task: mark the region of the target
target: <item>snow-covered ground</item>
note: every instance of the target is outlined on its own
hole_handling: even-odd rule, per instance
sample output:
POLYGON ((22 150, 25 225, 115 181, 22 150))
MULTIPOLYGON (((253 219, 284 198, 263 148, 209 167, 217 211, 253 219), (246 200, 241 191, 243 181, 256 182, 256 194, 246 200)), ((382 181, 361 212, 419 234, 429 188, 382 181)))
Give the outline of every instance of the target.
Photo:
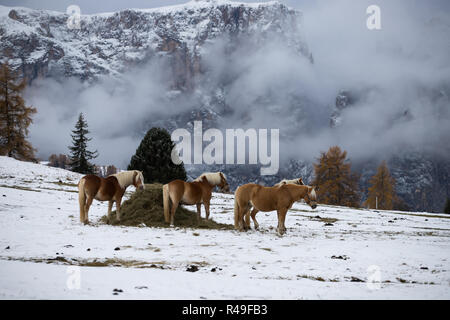
MULTIPOLYGON (((172 228, 122 227, 101 224, 98 219, 107 212, 107 203, 94 202, 90 212, 91 225, 86 226, 79 223, 76 187, 80 175, 64 170, 0 157, 0 298, 63 299, 450 299, 450 216, 439 214, 362 210, 320 205, 315 211, 303 203, 296 203, 288 214, 286 221, 287 233, 281 238, 275 232, 276 212, 258 213, 261 230, 245 232, 172 228)), ((213 194, 211 217, 218 222, 233 224, 233 195, 213 194)))

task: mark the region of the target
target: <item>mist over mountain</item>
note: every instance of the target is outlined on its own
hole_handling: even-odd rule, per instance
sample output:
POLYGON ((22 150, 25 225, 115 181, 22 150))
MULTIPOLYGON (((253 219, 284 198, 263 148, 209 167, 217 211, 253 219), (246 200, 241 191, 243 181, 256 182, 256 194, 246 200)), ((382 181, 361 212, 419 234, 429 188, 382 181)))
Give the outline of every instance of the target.
POLYGON ((93 139, 91 148, 100 150, 99 163, 125 167, 146 131, 153 126, 161 126, 171 131, 177 128, 192 128, 194 120, 203 120, 203 128, 275 128, 280 130, 280 172, 274 176, 260 176, 258 166, 219 165, 215 167, 192 165, 186 166, 191 176, 218 168, 228 173, 232 186, 251 181, 271 184, 285 177, 302 176, 309 182, 312 177, 312 161, 334 144, 346 150, 355 168, 362 173, 361 185, 365 186, 381 160, 387 159, 396 180, 398 192, 409 206, 417 210, 441 211, 446 197, 450 195, 450 148, 446 142, 450 136, 450 45, 447 38, 450 30, 448 13, 436 9, 420 10, 403 2, 382 2, 382 30, 370 31, 365 26, 367 2, 337 1, 322 3, 303 12, 278 2, 244 3, 225 1, 192 1, 187 4, 153 9, 133 9, 117 12, 82 16, 80 29, 67 29, 67 14, 57 12, 20 8, 0 7, 0 56, 30 81, 25 100, 39 110, 29 134, 43 159, 52 153, 65 153, 70 142, 70 132, 80 111, 85 113, 93 139))

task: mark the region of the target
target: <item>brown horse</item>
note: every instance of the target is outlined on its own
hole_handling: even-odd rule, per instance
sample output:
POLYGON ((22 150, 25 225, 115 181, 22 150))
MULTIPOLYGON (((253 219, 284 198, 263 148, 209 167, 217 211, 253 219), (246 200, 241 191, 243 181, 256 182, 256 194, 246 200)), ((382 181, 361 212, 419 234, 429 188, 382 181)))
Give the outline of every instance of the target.
POLYGON ((287 211, 292 207, 293 203, 303 198, 314 210, 317 206, 317 201, 315 187, 303 185, 286 184, 274 187, 266 187, 256 184, 246 184, 241 186, 236 190, 235 195, 234 218, 235 228, 241 231, 250 228, 250 209, 253 207, 251 214, 254 224, 256 230, 259 226, 255 217, 257 212, 261 211, 265 212, 277 210, 278 215, 278 224, 277 231, 282 235, 285 231, 285 219, 287 211), (244 220, 244 215, 246 219, 244 220))
POLYGON ((229 192, 229 187, 225 175, 219 171, 215 173, 204 173, 192 182, 186 182, 182 180, 175 180, 163 186, 163 201, 165 221, 172 226, 174 225, 174 215, 177 208, 180 203, 190 205, 196 204, 197 208, 197 217, 200 221, 201 211, 201 205, 203 202, 206 214, 206 219, 209 219, 209 207, 213 189, 216 185, 224 192, 229 192))
POLYGON ((114 201, 116 202, 117 220, 120 220, 120 207, 121 201, 127 187, 131 185, 134 185, 136 189, 144 189, 144 179, 141 171, 134 170, 132 171, 126 171, 111 175, 105 178, 99 177, 95 175, 87 175, 80 179, 78 184, 80 213, 80 221, 85 224, 89 223, 88 215, 89 209, 94 199, 101 201, 109 201, 108 212, 108 221, 111 221, 111 212, 114 201))

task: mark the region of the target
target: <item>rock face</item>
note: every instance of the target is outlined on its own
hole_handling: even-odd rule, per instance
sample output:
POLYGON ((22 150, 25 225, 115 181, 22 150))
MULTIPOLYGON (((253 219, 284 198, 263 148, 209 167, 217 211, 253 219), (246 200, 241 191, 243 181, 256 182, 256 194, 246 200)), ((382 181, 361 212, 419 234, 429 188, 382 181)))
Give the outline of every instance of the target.
POLYGON ((118 76, 131 66, 145 63, 154 56, 169 55, 174 89, 192 90, 197 76, 202 72, 201 53, 204 44, 218 37, 226 36, 231 39, 251 35, 252 41, 261 42, 270 34, 276 33, 278 37, 302 54, 309 55, 309 51, 301 37, 301 13, 276 2, 249 4, 225 1, 210 1, 202 0, 176 6, 142 10, 126 10, 118 12, 93 15, 81 15, 79 29, 69 29, 68 24, 69 15, 63 13, 22 8, 11 8, 0 6, 0 32, 1 40, 0 51, 2 57, 8 57, 11 65, 31 81, 39 76, 62 77, 76 76, 84 80, 94 80, 102 75, 118 76))
MULTIPOLYGON (((0 61, 6 61, 31 82, 40 77, 61 78, 75 77, 87 82, 94 83, 104 76, 120 79, 124 72, 147 63, 155 58, 162 58, 167 64, 167 77, 170 83, 169 94, 182 99, 186 93, 194 97, 191 106, 187 110, 169 118, 156 117, 148 122, 148 126, 160 126, 172 130, 176 128, 192 128, 194 120, 202 120, 204 130, 210 127, 219 127, 218 123, 234 111, 225 97, 226 92, 233 84, 233 79, 222 79, 211 88, 202 87, 202 83, 208 83, 207 70, 209 65, 204 60, 205 48, 217 39, 223 39, 228 53, 233 54, 243 45, 254 48, 260 47, 275 38, 288 47, 297 55, 313 63, 312 56, 304 39, 302 25, 302 13, 276 1, 261 3, 241 3, 222 0, 200 0, 181 5, 151 9, 137 9, 92 15, 81 15, 79 29, 70 29, 67 24, 69 16, 65 13, 0 6, 0 61)), ((446 196, 450 196, 450 166, 447 162, 420 153, 406 152, 388 161, 392 174, 397 179, 397 191, 411 210, 442 211, 446 196)), ((247 103, 266 111, 263 117, 273 119, 284 118, 289 120, 284 128, 285 138, 294 137, 300 125, 315 126, 304 107, 313 104, 296 88, 276 93, 281 88, 276 86, 247 103)), ((259 166, 218 165, 214 166, 186 166, 189 176, 194 177, 205 171, 219 170, 228 174, 230 185, 234 188, 243 183, 254 182, 271 185, 284 178, 302 177, 307 184, 313 180, 313 164, 295 159, 280 159, 282 163, 278 174, 273 176, 261 176, 259 166)), ((350 90, 337 93, 335 105, 330 115, 330 127, 339 127, 344 108, 351 107, 359 97, 350 90)), ((362 173, 361 186, 367 191, 369 177, 374 174, 378 163, 366 162, 354 165, 362 173)), ((245 124, 247 115, 242 113, 242 119, 245 124)))

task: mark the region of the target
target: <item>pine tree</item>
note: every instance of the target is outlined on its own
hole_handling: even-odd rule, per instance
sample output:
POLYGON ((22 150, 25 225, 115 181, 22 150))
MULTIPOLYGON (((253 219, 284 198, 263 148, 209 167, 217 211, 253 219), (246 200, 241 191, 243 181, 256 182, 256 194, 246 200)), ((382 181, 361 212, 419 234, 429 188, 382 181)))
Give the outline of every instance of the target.
POLYGON ((87 128, 88 126, 87 122, 86 122, 82 113, 80 113, 78 120, 75 126, 75 130, 72 131, 72 139, 73 145, 69 147, 70 151, 70 170, 76 172, 86 174, 91 174, 95 173, 94 166, 88 161, 95 158, 99 155, 97 151, 92 152, 92 151, 87 150, 87 143, 93 139, 86 136, 89 132, 87 128))
POLYGON ((6 155, 20 160, 29 161, 36 161, 34 154, 35 150, 30 143, 26 140, 28 133, 28 128, 32 121, 31 116, 37 112, 35 108, 25 106, 25 102, 21 95, 26 86, 25 78, 19 82, 17 74, 10 70, 8 63, 5 63, 0 66, 0 155, 6 155))
POLYGON ((447 198, 446 203, 444 209, 444 213, 449 214, 450 214, 450 198, 447 198))
POLYGON ((370 180, 370 186, 368 190, 368 197, 366 201, 365 200, 365 205, 372 209, 376 208, 386 210, 392 210, 396 201, 397 197, 395 193, 395 181, 390 174, 390 173, 385 161, 384 160, 378 168, 377 172, 370 180))
POLYGON ((145 181, 150 183, 157 182, 164 184, 176 179, 186 180, 186 172, 183 163, 177 165, 173 163, 171 156, 174 144, 167 130, 159 128, 152 128, 147 133, 141 142, 135 153, 132 157, 127 170, 139 170, 143 172, 145 181))
POLYGON ((335 205, 340 205, 354 207, 358 207, 360 202, 359 187, 358 188, 359 175, 351 172, 351 165, 347 157, 347 152, 342 150, 337 146, 332 146, 326 153, 322 151, 320 158, 318 159, 318 163, 314 164, 315 178, 312 184, 319 187, 318 194, 318 199, 320 203, 335 205))

